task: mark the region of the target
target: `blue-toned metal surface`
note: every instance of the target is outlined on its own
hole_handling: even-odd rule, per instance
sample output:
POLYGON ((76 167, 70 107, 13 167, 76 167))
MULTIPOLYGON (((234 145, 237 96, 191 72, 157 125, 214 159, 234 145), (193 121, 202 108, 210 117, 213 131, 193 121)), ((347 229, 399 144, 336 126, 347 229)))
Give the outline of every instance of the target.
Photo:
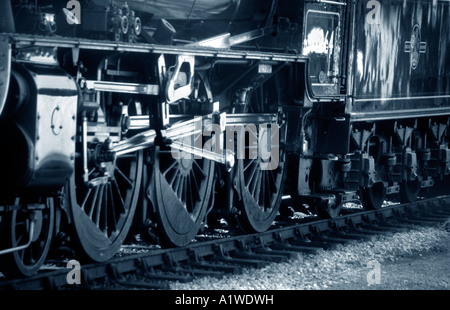
POLYGON ((450 106, 450 1, 410 1, 387 0, 381 1, 357 1, 353 12, 354 21, 352 65, 349 73, 354 76, 353 84, 349 84, 348 92, 352 97, 347 108, 351 112, 354 119, 370 119, 374 117, 406 117, 411 113, 418 115, 432 115, 434 110, 446 111, 450 106))
MULTIPOLYGON (((202 0, 116 0, 115 3, 118 7, 122 7, 125 3, 139 15, 148 14, 152 21, 157 21, 163 19, 170 21, 177 31, 179 37, 185 39, 191 39, 192 36, 198 39, 203 39, 226 32, 238 33, 253 30, 258 27, 263 26, 267 22, 272 22, 270 13, 277 1, 271 0, 202 0)), ((102 0, 95 0, 92 2, 99 6, 104 6, 109 2, 102 0)), ((143 18, 144 23, 149 18, 143 18)))
MULTIPOLYGON (((223 15, 224 12, 231 11, 231 13, 238 9, 240 1, 236 0, 184 0, 180 1, 168 0, 116 0, 115 2, 120 8, 125 2, 133 9, 137 11, 151 13, 154 19, 169 19, 192 20, 212 19, 223 15)), ((109 2, 102 0, 94 0, 93 2, 100 6, 107 4, 109 2)))

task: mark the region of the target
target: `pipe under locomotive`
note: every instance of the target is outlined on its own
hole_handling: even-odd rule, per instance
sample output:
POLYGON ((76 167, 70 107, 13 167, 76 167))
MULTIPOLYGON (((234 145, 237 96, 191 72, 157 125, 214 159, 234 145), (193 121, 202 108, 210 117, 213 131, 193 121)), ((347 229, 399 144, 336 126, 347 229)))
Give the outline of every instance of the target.
POLYGON ((261 232, 269 229, 277 215, 305 209, 322 217, 338 217, 344 203, 355 201, 367 209, 380 209, 385 199, 395 197, 404 203, 433 193, 434 188, 447 188, 450 171, 450 57, 448 53, 450 4, 446 1, 420 2, 387 1, 326 1, 270 0, 88 1, 13 0, 2 2, 0 16, 0 185, 0 268, 6 276, 31 275, 44 263, 52 244, 68 243, 75 248, 80 259, 106 261, 116 253, 127 237, 135 236, 167 246, 187 245, 204 226, 213 227, 223 219, 247 232, 261 232))

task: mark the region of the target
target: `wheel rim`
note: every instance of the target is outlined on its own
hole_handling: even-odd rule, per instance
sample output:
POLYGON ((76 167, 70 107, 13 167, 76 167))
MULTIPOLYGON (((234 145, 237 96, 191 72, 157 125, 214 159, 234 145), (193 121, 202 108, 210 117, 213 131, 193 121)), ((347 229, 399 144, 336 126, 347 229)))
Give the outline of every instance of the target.
POLYGON ((156 146, 153 150, 154 158, 154 163, 152 171, 152 176, 148 192, 155 211, 156 219, 160 234, 162 243, 166 245, 175 246, 182 246, 191 242, 198 232, 205 217, 206 212, 210 205, 210 197, 213 185, 214 167, 214 162, 202 158, 198 159, 191 156, 190 154, 182 153, 176 158, 170 153, 169 148, 156 146))
POLYGON ((386 188, 383 182, 378 182, 369 187, 361 188, 360 193, 361 201, 364 209, 369 210, 377 210, 381 209, 383 203, 386 198, 386 188))
MULTIPOLYGON (((31 211, 34 214, 31 216, 30 211, 24 209, 14 210, 8 218, 7 229, 5 239, 10 247, 16 247, 26 244, 29 240, 29 223, 32 217, 34 218, 34 228, 32 242, 26 249, 0 256, 2 261, 1 266, 6 266, 1 270, 7 277, 30 276, 36 273, 44 263, 50 247, 54 226, 54 206, 52 198, 47 198, 45 204, 34 204, 38 207, 31 211)), ((24 204, 19 198, 15 201, 15 205, 24 204)))
MULTIPOLYGON (((238 205, 241 212, 237 219, 239 225, 245 232, 261 232, 267 230, 273 222, 278 212, 281 202, 283 192, 285 173, 285 159, 283 147, 284 143, 284 135, 279 133, 285 131, 281 129, 278 133, 274 131, 270 133, 272 139, 274 134, 279 134, 278 144, 271 145, 271 153, 279 152, 279 159, 278 164, 275 169, 267 169, 262 167, 268 162, 261 159, 261 156, 250 156, 247 158, 237 160, 237 170, 236 175, 238 186, 240 199, 238 205)), ((246 139, 245 144, 245 154, 254 154, 259 153, 257 143, 260 133, 258 129, 256 131, 249 127, 249 135, 253 135, 254 139, 246 139)))
POLYGON ((421 182, 417 179, 410 181, 405 181, 404 179, 400 185, 399 201, 403 203, 407 203, 414 202, 417 198, 421 189, 421 182))
POLYGON ((137 204, 142 175, 142 153, 139 152, 116 158, 115 162, 107 169, 110 173, 106 175, 95 169, 91 170, 89 182, 86 184, 83 180, 80 172, 71 178, 68 187, 68 196, 72 213, 73 223, 76 239, 82 254, 85 258, 99 262, 106 261, 114 255, 122 244, 130 228, 137 204))

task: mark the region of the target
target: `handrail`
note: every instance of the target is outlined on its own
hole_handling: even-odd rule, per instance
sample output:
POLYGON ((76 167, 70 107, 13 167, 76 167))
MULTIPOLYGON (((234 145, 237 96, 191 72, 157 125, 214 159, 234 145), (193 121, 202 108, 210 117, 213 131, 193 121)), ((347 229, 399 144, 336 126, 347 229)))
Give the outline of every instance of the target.
POLYGON ((315 0, 315 2, 323 3, 326 4, 342 6, 347 6, 347 3, 343 2, 334 1, 326 0, 315 0))
POLYGON ((0 255, 8 254, 14 252, 26 249, 27 248, 30 246, 33 240, 34 236, 34 228, 35 222, 33 219, 30 224, 29 231, 29 237, 28 242, 24 245, 11 248, 3 250, 0 251, 0 255))

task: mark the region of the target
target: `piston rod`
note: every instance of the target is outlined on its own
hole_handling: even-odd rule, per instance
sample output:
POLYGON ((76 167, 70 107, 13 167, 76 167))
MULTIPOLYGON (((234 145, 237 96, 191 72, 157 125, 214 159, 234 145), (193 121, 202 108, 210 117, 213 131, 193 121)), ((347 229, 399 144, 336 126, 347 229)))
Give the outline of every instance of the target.
MULTIPOLYGON (((226 165, 230 169, 234 164, 235 159, 234 152, 230 150, 223 150, 219 146, 216 151, 212 151, 194 146, 185 144, 174 140, 180 140, 186 137, 202 134, 213 131, 217 134, 221 134, 228 128, 235 126, 245 126, 249 124, 259 125, 262 124, 279 124, 281 121, 281 113, 273 114, 269 113, 261 114, 236 114, 228 115, 225 113, 219 114, 212 114, 177 123, 166 129, 161 130, 161 136, 167 140, 173 149, 181 151, 226 165)), ((116 157, 148 148, 154 146, 157 133, 155 129, 151 129, 140 133, 126 140, 121 141, 115 144, 112 149, 116 157)))

